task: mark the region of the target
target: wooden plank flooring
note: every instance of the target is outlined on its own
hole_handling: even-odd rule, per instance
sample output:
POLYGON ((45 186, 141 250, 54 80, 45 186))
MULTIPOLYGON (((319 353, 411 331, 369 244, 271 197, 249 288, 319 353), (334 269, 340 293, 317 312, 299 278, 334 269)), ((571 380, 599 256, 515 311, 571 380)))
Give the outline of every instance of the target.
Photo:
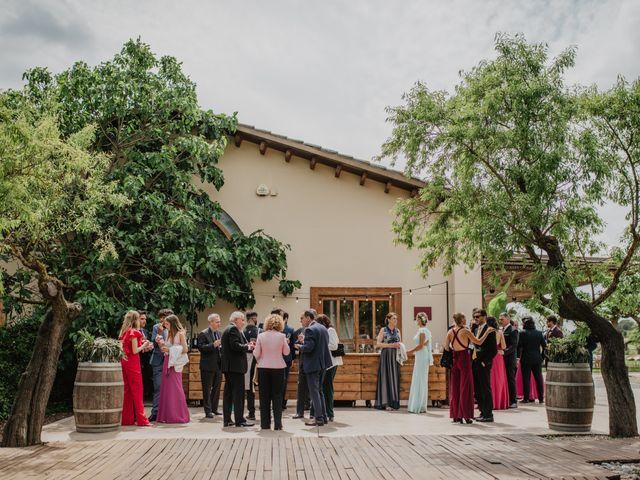
POLYGON ((0 449, 0 478, 21 479, 59 479, 90 480, 125 479, 258 479, 324 480, 485 479, 571 478, 590 479, 614 478, 611 473, 589 462, 612 460, 627 461, 640 459, 640 440, 623 440, 593 437, 544 438, 530 435, 456 436, 390 436, 331 437, 298 437, 284 436, 275 438, 201 439, 186 438, 53 443, 24 449, 0 449))

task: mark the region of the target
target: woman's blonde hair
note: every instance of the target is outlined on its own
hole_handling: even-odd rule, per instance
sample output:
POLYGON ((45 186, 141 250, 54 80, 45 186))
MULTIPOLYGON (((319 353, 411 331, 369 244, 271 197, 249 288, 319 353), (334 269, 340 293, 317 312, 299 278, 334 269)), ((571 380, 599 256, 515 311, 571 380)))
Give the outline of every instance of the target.
POLYGON ((428 315, 424 312, 419 312, 416 316, 416 318, 420 323, 422 326, 426 326, 429 320, 428 315))
POLYGON ((264 324, 264 330, 275 330, 281 333, 284 328, 284 321, 281 315, 275 314, 271 314, 266 317, 264 324))
POLYGON ((119 337, 121 337, 127 330, 131 328, 138 329, 140 328, 139 322, 140 320, 140 316, 138 312, 134 310, 129 310, 125 315, 123 321, 122 326, 120 330, 119 337))
POLYGON ((453 319, 457 327, 458 326, 459 327, 463 325, 464 321, 466 318, 464 314, 459 312, 453 315, 453 319))
POLYGON ((179 319, 176 315, 169 315, 163 320, 169 323, 170 327, 169 328, 168 337, 172 343, 174 339, 178 332, 185 331, 179 319))

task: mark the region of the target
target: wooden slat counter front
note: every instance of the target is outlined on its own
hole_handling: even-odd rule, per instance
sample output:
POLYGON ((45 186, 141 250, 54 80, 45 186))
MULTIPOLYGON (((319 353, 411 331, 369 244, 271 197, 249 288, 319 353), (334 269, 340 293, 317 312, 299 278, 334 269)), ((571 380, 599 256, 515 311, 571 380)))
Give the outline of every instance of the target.
MULTIPOLYGON (((339 366, 334 382, 334 400, 346 400, 353 401, 360 400, 371 401, 375 400, 379 359, 379 353, 368 353, 362 354, 350 353, 343 357, 344 366, 339 366)), ((202 391, 199 367, 200 353, 192 350, 189 354, 190 361, 183 371, 183 384, 188 401, 202 400, 202 391)), ((434 354, 434 363, 429 372, 429 401, 446 401, 447 397, 446 369, 440 366, 441 354, 434 354)), ((401 400, 408 400, 414 362, 414 357, 410 356, 409 360, 400 368, 400 394, 401 400)), ((298 363, 296 359, 290 371, 287 387, 287 399, 296 399, 297 385, 298 363)))

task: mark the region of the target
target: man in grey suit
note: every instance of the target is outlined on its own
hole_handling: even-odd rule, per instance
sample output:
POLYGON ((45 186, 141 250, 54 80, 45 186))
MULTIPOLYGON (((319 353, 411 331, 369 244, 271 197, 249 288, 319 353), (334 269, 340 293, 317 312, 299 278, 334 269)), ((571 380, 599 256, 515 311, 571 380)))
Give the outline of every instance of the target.
POLYGON ((219 330, 221 322, 220 315, 213 313, 208 316, 209 327, 201 332, 198 336, 197 341, 197 347, 200 352, 200 369, 203 397, 203 405, 206 418, 214 418, 214 415, 222 415, 218 410, 222 375, 221 370, 221 334, 219 330))
MULTIPOLYGON (((299 337, 297 347, 301 354, 300 370, 306 376, 309 392, 313 407, 315 418, 304 424, 308 426, 321 426, 328 422, 325 401, 322 388, 326 371, 332 364, 331 354, 329 348, 329 340, 328 329, 314 319, 299 337)), ((305 312, 305 316, 311 317, 315 317, 314 312, 305 312)))
POLYGON ((156 341, 159 335, 166 342, 168 335, 168 333, 163 326, 164 319, 169 315, 173 315, 173 311, 170 309, 162 309, 158 312, 159 322, 153 328, 151 338, 153 342, 153 350, 151 354, 150 363, 152 369, 153 381, 153 401, 151 414, 148 421, 155 421, 157 416, 158 407, 160 395, 160 389, 162 378, 162 371, 164 360, 164 354, 156 341))

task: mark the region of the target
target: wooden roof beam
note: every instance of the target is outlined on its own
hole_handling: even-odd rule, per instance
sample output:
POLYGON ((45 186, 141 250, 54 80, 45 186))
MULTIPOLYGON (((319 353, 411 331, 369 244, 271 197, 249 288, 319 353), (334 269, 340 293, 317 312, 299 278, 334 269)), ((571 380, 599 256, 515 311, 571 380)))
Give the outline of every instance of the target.
POLYGON ((387 181, 385 185, 384 193, 385 192, 387 194, 389 193, 391 186, 391 181, 387 181))
POLYGON ((238 133, 236 133, 234 137, 234 142, 236 146, 236 147, 240 147, 242 142, 242 138, 240 134, 238 133))
POLYGON ((290 162, 292 155, 292 151, 290 149, 286 149, 285 154, 285 160, 288 164, 290 162))
POLYGON ((314 156, 312 156, 310 162, 310 169, 313 170, 314 170, 317 163, 317 158, 314 156))
POLYGON ((360 179, 360 185, 362 186, 364 185, 367 178, 367 172, 365 171, 366 172, 362 172, 360 179))
POLYGON ((262 141, 259 144, 259 150, 261 154, 261 155, 265 155, 267 149, 267 145, 266 142, 262 141))
POLYGON ((342 165, 338 164, 335 169, 335 178, 339 178, 343 167, 342 165))

